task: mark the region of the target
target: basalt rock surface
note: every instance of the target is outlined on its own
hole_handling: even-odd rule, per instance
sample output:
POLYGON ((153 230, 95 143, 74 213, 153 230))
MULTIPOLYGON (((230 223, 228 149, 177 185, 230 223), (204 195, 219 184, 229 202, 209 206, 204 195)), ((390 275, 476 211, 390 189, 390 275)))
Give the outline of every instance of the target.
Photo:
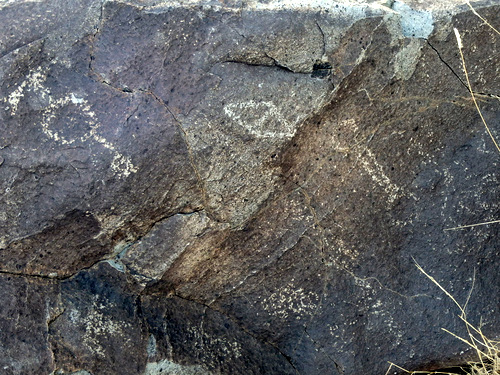
MULTIPOLYGON (((414 266, 416 261, 462 303, 468 302, 469 319, 494 339, 500 336, 499 224, 452 229, 500 218, 498 168, 499 154, 483 125, 469 93, 453 29, 460 31, 471 84, 493 136, 500 140, 500 37, 465 4, 454 1, 282 1, 278 0, 80 1, 19 0, 0 3, 0 373, 8 375, 73 374, 85 375, 232 374, 384 374, 389 360, 409 369, 433 369, 460 364, 472 354, 462 342, 440 331, 442 327, 461 335, 466 334, 455 305, 414 266)), ((500 24, 500 5, 496 0, 472 3, 479 14, 497 29, 500 24)))

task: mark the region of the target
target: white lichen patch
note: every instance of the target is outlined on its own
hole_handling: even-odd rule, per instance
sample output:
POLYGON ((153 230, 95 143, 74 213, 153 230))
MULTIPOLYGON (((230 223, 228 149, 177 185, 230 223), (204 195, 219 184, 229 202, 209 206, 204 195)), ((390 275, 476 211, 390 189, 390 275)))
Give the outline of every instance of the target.
POLYGON ((120 262, 116 260, 106 260, 105 262, 109 264, 112 267, 118 271, 122 273, 126 272, 125 271, 125 268, 123 264, 120 262))
POLYGON ((157 353, 157 344, 155 336, 152 334, 150 334, 146 350, 147 350, 148 357, 154 357, 157 353))
POLYGON ((71 95, 71 102, 74 104, 80 104, 84 103, 84 99, 80 98, 77 98, 74 94, 73 92, 71 95))
POLYGON ((37 97, 35 109, 41 111, 42 115, 42 119, 39 125, 43 133, 49 138, 62 145, 74 145, 78 143, 96 143, 111 151, 113 155, 113 159, 110 165, 111 170, 119 177, 128 177, 131 173, 135 173, 139 170, 133 164, 130 158, 120 153, 113 144, 99 134, 100 125, 97 121, 95 112, 92 111, 88 100, 74 93, 69 93, 63 97, 55 98, 51 95, 49 90, 44 85, 48 72, 39 67, 30 73, 26 78, 4 101, 7 104, 12 116, 16 115, 18 111, 20 102, 27 92, 37 97), (62 134, 65 129, 54 129, 54 121, 58 118, 60 110, 68 106, 75 106, 80 110, 86 124, 90 130, 79 137, 70 138, 62 134), (39 108, 40 103, 45 103, 42 108, 39 108))
POLYGON ((394 64, 395 78, 402 80, 408 80, 413 74, 415 70, 420 57, 422 53, 422 49, 423 43, 418 39, 411 39, 407 46, 403 47, 395 56, 394 64))
POLYGON ((298 320, 304 319, 313 315, 320 301, 320 297, 317 293, 310 291, 306 291, 302 288, 296 288, 290 283, 289 283, 270 295, 262 301, 262 305, 265 311, 281 319, 286 319, 291 316, 293 316, 298 320))
POLYGON ((212 374, 201 366, 197 365, 182 365, 166 360, 167 359, 157 362, 152 362, 147 364, 146 369, 143 375, 210 375, 212 374))
POLYGON ((420 10, 415 10, 403 2, 396 0, 393 4, 392 8, 400 17, 400 23, 403 35, 406 37, 415 38, 428 38, 434 28, 433 16, 431 12, 420 10))
MULTIPOLYGON (((267 1, 251 0, 244 2, 244 10, 269 11, 289 10, 304 11, 327 11, 331 14, 340 15, 351 18, 358 19, 366 16, 368 10, 371 10, 372 13, 384 7, 377 3, 367 4, 360 0, 356 3, 351 0, 338 0, 334 1, 326 0, 273 0, 267 1)), ((200 4, 200 0, 168 0, 154 1, 148 0, 152 4, 146 9, 149 11, 159 11, 167 6, 170 7, 187 7, 200 4)), ((207 6, 215 7, 223 5, 217 5, 213 2, 207 2, 207 6)), ((141 5, 144 5, 144 0, 141 0, 141 5)), ((239 6, 237 9, 240 10, 239 6)))
MULTIPOLYGON (((14 3, 19 2, 19 0, 3 0, 0 6, 0 8, 6 5, 14 3)), ((23 0, 23 3, 36 3, 43 2, 43 0, 23 0)))
POLYGON ((250 100, 245 102, 231 103, 226 105, 223 110, 226 115, 237 124, 247 130, 256 137, 271 138, 290 138, 296 133, 292 123, 287 121, 277 106, 272 101, 261 101, 250 100))

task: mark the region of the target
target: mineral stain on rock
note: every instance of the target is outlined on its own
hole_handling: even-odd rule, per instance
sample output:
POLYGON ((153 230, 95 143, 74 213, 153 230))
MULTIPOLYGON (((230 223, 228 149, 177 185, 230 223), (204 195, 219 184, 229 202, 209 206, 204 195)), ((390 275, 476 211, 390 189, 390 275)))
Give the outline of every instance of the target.
MULTIPOLYGON (((483 317, 483 331, 494 337, 499 335, 498 224, 456 230, 445 229, 496 219, 500 213, 497 156, 464 84, 451 25, 461 31, 472 87, 481 94, 481 109, 497 139, 500 108, 497 97, 499 44, 493 32, 469 8, 452 1, 426 3, 410 0, 389 2, 325 1, 117 1, 59 2, 22 0, 0 4, 0 298, 0 373, 10 375, 308 374, 384 374, 389 360, 410 369, 453 367, 463 362, 465 345, 440 331, 441 326, 460 335, 462 324, 453 307, 414 267, 414 258, 461 302, 468 297, 472 275, 476 270, 476 282, 468 304, 470 319, 483 317)), ((498 2, 484 1, 474 6, 493 25, 500 23, 498 2)))

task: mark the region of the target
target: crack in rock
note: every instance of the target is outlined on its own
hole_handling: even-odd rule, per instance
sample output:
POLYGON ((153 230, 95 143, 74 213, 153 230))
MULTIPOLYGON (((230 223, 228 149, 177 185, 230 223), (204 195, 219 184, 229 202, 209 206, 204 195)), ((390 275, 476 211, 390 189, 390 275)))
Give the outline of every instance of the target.
POLYGON ((467 85, 460 77, 451 66, 451 65, 446 62, 442 57, 438 50, 432 45, 428 39, 427 38, 427 43, 437 55, 439 59, 452 73, 467 90, 468 92, 469 90, 469 89, 467 85))

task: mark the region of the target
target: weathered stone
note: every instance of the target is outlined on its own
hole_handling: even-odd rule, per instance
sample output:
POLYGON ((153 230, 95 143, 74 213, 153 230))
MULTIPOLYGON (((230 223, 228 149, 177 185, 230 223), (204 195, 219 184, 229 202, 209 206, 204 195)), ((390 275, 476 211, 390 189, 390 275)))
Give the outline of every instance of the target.
POLYGON ((143 311, 157 347, 150 354, 150 359, 161 358, 168 358, 178 363, 189 364, 200 363, 210 371, 215 373, 246 374, 250 373, 261 374, 294 374, 295 370, 288 358, 282 354, 276 346, 263 340, 256 339, 251 333, 240 327, 227 316, 204 305, 176 297, 168 298, 158 298, 158 296, 148 296, 142 299, 143 311))
POLYGON ((4 192, 2 197, 1 240, 4 271, 44 275, 55 272, 64 277, 94 263, 102 257, 104 245, 108 248, 120 240, 134 239, 164 217, 180 212, 189 212, 200 207, 201 197, 196 175, 193 171, 181 130, 170 113, 153 95, 146 93, 124 93, 96 81, 89 75, 82 74, 52 61, 32 66, 33 60, 44 59, 43 49, 33 56, 29 50, 20 54, 13 66, 18 72, 5 74, 3 82, 4 98, 2 149, 3 164, 0 170, 4 192), (69 236, 59 228, 61 222, 71 231, 72 219, 86 231, 69 236), (43 256, 45 260, 27 266, 22 260, 26 257, 43 256), (60 241, 50 237, 54 231, 60 234, 60 241), (23 72, 31 71, 26 78, 16 77, 23 72), (89 247, 83 252, 82 244, 89 247), (31 251, 22 253, 28 247, 31 251), (157 162, 151 163, 153 157, 157 162))
MULTIPOLYGON (((416 1, 319 2, 181 0, 177 1, 19 1, 0 4, 0 282, 3 305, 0 309, 0 369, 7 374, 205 374, 383 374, 389 360, 410 369, 431 369, 460 364, 469 354, 464 343, 440 331, 441 327, 466 336, 455 305, 414 267, 415 259, 463 304, 467 300, 475 271, 475 282, 468 304, 469 319, 475 324, 483 317, 483 331, 493 338, 499 337, 498 223, 455 230, 451 228, 499 219, 498 154, 470 98, 453 29, 460 31, 471 84, 494 137, 500 139, 498 36, 466 6, 451 0, 427 3, 416 1)), ((493 26, 499 23, 500 6, 495 0, 473 4, 493 26)))
POLYGON ((154 362, 148 363, 145 374, 143 375, 160 375, 172 373, 172 374, 185 375, 209 375, 210 373, 201 366, 194 365, 192 366, 185 366, 174 363, 167 360, 163 360, 157 363, 154 362))
POLYGON ((2 302, 0 306, 0 372, 6 375, 27 374, 25 375, 48 374, 52 369, 54 364, 50 347, 48 341, 48 327, 55 318, 61 313, 62 309, 58 299, 58 285, 54 282, 42 279, 0 274, 0 282, 2 286, 0 290, 0 298, 2 302))
POLYGON ((88 271, 82 271, 72 278, 61 283, 61 300, 65 310, 50 326, 49 335, 56 368, 63 373, 84 369, 93 374, 101 373, 106 374, 118 373, 123 374, 139 374, 144 371, 147 357, 146 353, 147 343, 145 328, 142 322, 136 295, 129 291, 128 285, 124 274, 117 271, 106 263, 102 263, 92 270, 88 271))
POLYGON ((222 226, 212 222, 205 213, 181 214, 175 215, 158 223, 138 242, 130 246, 125 248, 113 263, 127 271, 131 275, 144 287, 149 283, 159 280, 196 237, 200 236, 209 231, 222 226))

